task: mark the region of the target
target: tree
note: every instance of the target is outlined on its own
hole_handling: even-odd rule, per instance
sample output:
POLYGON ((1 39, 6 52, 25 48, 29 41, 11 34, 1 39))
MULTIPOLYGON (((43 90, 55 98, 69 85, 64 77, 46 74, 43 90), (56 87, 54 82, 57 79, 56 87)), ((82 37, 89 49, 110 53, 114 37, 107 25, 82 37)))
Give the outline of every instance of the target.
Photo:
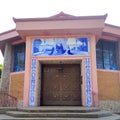
POLYGON ((2 70, 3 66, 4 65, 0 64, 0 77, 1 79, 2 70))

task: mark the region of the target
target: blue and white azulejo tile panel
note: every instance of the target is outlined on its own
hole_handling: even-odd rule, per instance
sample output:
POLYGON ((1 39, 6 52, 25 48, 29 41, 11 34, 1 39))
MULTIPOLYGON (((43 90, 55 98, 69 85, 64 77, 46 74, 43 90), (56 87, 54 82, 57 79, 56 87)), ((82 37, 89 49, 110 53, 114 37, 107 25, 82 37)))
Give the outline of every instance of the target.
POLYGON ((31 66, 31 74, 30 87, 30 93, 29 104, 30 106, 34 106, 35 104, 35 95, 36 81, 36 60, 34 59, 32 59, 31 66))
POLYGON ((90 58, 86 58, 85 61, 86 75, 86 105, 88 106, 92 106, 92 92, 91 79, 91 71, 90 58))
POLYGON ((90 53, 90 48, 89 39, 87 38, 53 38, 45 39, 41 39, 37 38, 39 39, 33 39, 32 44, 32 56, 73 56, 77 55, 75 56, 80 56, 89 55, 90 53))

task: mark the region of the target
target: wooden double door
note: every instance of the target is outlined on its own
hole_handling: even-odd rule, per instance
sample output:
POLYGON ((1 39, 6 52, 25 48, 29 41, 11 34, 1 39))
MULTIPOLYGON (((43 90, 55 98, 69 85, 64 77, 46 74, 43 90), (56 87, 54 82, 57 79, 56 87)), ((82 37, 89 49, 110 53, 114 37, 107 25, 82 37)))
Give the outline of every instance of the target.
POLYGON ((65 106, 69 105, 72 106, 77 105, 81 105, 81 81, 82 81, 80 76, 80 64, 44 64, 46 65, 42 65, 42 92, 41 97, 42 105, 53 105, 57 106, 58 105, 65 106))

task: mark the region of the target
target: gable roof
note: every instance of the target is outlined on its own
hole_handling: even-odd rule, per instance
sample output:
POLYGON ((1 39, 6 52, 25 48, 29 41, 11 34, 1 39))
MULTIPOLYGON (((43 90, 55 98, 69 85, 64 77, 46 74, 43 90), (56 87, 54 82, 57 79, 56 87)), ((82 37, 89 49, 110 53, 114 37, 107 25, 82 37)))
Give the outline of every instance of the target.
POLYGON ((100 35, 104 27, 104 22, 107 16, 107 14, 103 15, 95 16, 75 16, 67 14, 63 12, 60 12, 59 14, 52 16, 44 18, 21 18, 23 19, 17 18, 19 19, 13 18, 14 22, 15 20, 16 25, 16 29, 20 36, 24 38, 26 36, 44 36, 59 35, 63 35, 68 34, 66 35, 73 34, 94 34, 98 36, 100 35))
POLYGON ((44 21, 59 20, 78 20, 82 19, 80 20, 89 19, 100 19, 101 18, 105 20, 107 16, 107 14, 103 15, 95 16, 76 16, 64 13, 65 12, 60 12, 60 13, 49 17, 41 18, 21 18, 23 19, 19 18, 21 19, 13 18, 14 22, 22 22, 37 21, 44 21))
MULTIPOLYGON (((13 19, 16 24, 16 28, 2 33, 0 33, 0 42, 8 40, 16 39, 20 39, 21 37, 21 30, 19 33, 19 28, 17 28, 17 23, 22 23, 26 24, 26 22, 33 22, 36 23, 34 22, 44 21, 42 22, 46 21, 47 24, 47 21, 60 21, 75 20, 89 20, 87 21, 95 19, 96 20, 102 19, 104 22, 107 16, 107 14, 103 15, 95 16, 76 16, 64 13, 65 12, 60 12, 60 13, 49 17, 43 18, 20 18, 16 19, 18 18, 13 18, 13 19)), ((104 23, 103 29, 101 25, 101 27, 102 33, 106 35, 106 34, 109 35, 120 37, 120 27, 108 24, 106 24, 104 23)), ((25 32, 27 31, 23 31, 23 33, 25 32)), ((22 25, 21 28, 22 30, 22 25)), ((31 35, 31 30, 30 33, 31 35)), ((93 22, 92 24, 94 24, 93 22)), ((47 34, 47 31, 46 32, 47 34)))

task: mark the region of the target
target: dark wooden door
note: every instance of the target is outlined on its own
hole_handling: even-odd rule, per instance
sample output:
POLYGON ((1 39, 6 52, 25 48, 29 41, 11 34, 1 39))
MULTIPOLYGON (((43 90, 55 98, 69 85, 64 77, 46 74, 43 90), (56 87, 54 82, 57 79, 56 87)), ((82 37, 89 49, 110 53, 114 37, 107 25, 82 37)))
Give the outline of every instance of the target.
POLYGON ((78 64, 46 64, 41 68, 43 69, 42 74, 42 105, 81 105, 81 88, 80 65, 78 64))

